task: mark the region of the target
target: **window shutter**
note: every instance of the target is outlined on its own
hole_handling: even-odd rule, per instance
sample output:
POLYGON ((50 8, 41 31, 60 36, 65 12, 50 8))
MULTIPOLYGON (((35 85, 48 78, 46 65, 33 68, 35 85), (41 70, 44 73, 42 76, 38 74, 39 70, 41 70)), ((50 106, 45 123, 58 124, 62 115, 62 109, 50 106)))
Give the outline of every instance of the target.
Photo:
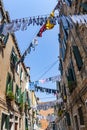
POLYGON ((64 87, 64 95, 66 96, 67 95, 66 91, 66 87, 64 83, 63 89, 64 87))
POLYGON ((27 102, 26 101, 26 91, 24 91, 23 96, 23 103, 27 102))
POLYGON ((15 97, 16 102, 18 102, 18 86, 16 84, 16 88, 15 97))
POLYGON ((72 69, 70 67, 68 70, 68 80, 70 81, 74 81, 73 72, 72 74, 72 69))
POLYGON ((19 86, 17 84, 16 86, 15 99, 17 103, 20 103, 21 101, 21 88, 17 87, 19 86))
POLYGON ((3 126, 5 122, 5 115, 6 114, 2 113, 2 117, 1 124, 1 130, 3 130, 3 126))
POLYGON ((79 109, 78 107, 78 112, 80 121, 80 125, 84 125, 84 120, 82 108, 81 106, 79 109))
POLYGON ((12 79, 8 85, 8 91, 13 91, 13 81, 12 79))
POLYGON ((28 97, 28 108, 30 108, 30 103, 29 94, 28 97))
POLYGON ((71 125, 70 114, 67 112, 65 112, 66 119, 67 121, 67 125, 70 126, 71 125))
POLYGON ((26 130, 28 129, 28 120, 29 119, 25 118, 25 126, 26 130))
POLYGON ((19 88, 18 91, 18 103, 22 102, 21 101, 21 88, 19 88))
POLYGON ((63 74, 63 68, 61 59, 60 58, 59 69, 61 73, 62 76, 63 74))
POLYGON ((74 81, 76 81, 76 77, 74 68, 73 63, 71 58, 70 68, 72 69, 72 76, 74 81))
POLYGON ((20 81, 22 77, 22 70, 21 68, 20 75, 20 81))
POLYGON ((14 66, 16 64, 18 60, 17 56, 14 51, 14 49, 12 49, 11 57, 11 61, 14 66))
POLYGON ((21 92, 20 99, 20 104, 23 104, 23 97, 24 91, 22 94, 21 92))
POLYGON ((76 61, 79 71, 81 70, 83 63, 79 50, 77 46, 73 46, 73 51, 76 61))
POLYGON ((8 130, 9 130, 9 115, 6 115, 5 121, 6 120, 5 124, 5 128, 8 130))
POLYGON ((5 36, 4 37, 3 41, 4 43, 5 44, 6 44, 9 37, 9 33, 5 36))
POLYGON ((11 77, 9 73, 8 72, 7 76, 6 85, 6 92, 7 94, 8 86, 9 81, 10 83, 11 77))

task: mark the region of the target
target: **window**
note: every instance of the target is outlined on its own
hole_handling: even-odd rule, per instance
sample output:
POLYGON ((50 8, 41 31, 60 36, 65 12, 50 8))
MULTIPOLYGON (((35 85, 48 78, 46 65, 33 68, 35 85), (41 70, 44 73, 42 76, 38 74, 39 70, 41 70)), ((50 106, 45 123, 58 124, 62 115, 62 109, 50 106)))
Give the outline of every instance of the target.
POLYGON ((80 4, 83 9, 83 12, 87 12, 87 2, 82 3, 80 4))
POLYGON ((21 67, 20 75, 20 79, 22 82, 23 78, 23 71, 21 67))
POLYGON ((66 49, 66 43, 64 39, 61 41, 61 48, 60 49, 62 50, 60 50, 62 58, 64 61, 66 49))
POLYGON ((66 119, 67 121, 67 125, 70 126, 71 125, 70 114, 67 112, 65 112, 66 119))
POLYGON ((77 115, 74 116, 75 127, 76 129, 74 130, 79 130, 79 127, 77 115))
POLYGON ((18 60, 17 56, 14 50, 14 48, 12 48, 11 57, 11 63, 14 67, 15 66, 18 60))
POLYGON ((17 63, 16 70, 17 74, 19 74, 20 69, 20 65, 18 64, 17 63))
POLYGON ((76 61, 79 71, 81 70, 83 63, 81 56, 79 51, 78 46, 73 46, 73 51, 76 61))
POLYGON ((79 119, 80 121, 80 125, 84 125, 84 120, 82 108, 81 106, 80 108, 78 108, 79 119))
POLYGON ((62 60, 60 59, 59 65, 59 69, 61 73, 62 76, 63 74, 63 69, 62 60))
POLYGON ((70 65, 68 69, 68 73, 67 77, 68 83, 69 92, 72 93, 76 85, 76 77, 74 69, 72 60, 71 59, 70 65))
POLYGON ((4 129, 9 130, 9 115, 7 115, 3 113, 2 114, 1 126, 1 130, 6 130, 4 129))
POLYGON ((16 86, 15 99, 17 103, 18 103, 22 102, 20 101, 21 99, 20 100, 21 96, 21 88, 17 87, 19 86, 17 84, 16 86))
POLYGON ((25 129, 28 130, 28 120, 29 119, 25 118, 25 129))
POLYGON ((13 81, 10 74, 8 73, 7 77, 6 86, 6 96, 11 100, 15 99, 14 98, 13 89, 13 81))

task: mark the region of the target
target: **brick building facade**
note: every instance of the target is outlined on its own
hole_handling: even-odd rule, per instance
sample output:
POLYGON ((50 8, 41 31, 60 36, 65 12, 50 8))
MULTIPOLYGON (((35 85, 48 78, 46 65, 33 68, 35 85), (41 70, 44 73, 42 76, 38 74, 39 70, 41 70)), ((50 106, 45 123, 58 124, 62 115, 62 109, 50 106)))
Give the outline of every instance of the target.
MULTIPOLYGON (((56 110, 55 108, 56 113, 58 116, 58 118, 56 122, 57 126, 57 129, 60 130, 64 129, 65 130, 86 130, 87 128, 87 24, 74 24, 73 22, 74 25, 72 29, 66 28, 66 27, 61 21, 60 26, 60 32, 58 36, 59 40, 60 52, 59 57, 60 63, 60 67, 59 67, 61 74, 61 81, 57 83, 57 85, 59 92, 60 92, 63 99, 63 103, 60 105, 56 106, 56 110)), ((65 16, 74 15, 78 15, 87 14, 87 2, 86 0, 82 0, 74 1, 69 0, 65 1, 62 1, 62 6, 60 10, 60 16, 64 15, 65 16)))

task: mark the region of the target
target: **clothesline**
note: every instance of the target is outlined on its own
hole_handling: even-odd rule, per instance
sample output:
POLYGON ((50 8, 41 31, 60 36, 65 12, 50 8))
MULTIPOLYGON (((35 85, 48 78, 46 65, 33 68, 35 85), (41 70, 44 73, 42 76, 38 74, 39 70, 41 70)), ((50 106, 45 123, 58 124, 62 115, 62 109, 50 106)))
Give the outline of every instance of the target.
POLYGON ((8 23, 4 23, 1 25, 0 26, 1 28, 2 26, 2 34, 7 35, 7 33, 11 33, 21 30, 23 31, 27 29, 27 27, 31 25, 32 23, 33 26, 38 25, 36 26, 41 26, 45 24, 48 19, 49 19, 50 23, 55 25, 60 23, 62 19, 63 23, 66 19, 71 25, 73 21, 76 25, 76 23, 81 24, 87 24, 87 14, 83 14, 85 15, 75 15, 63 16, 65 15, 59 16, 60 15, 55 16, 48 18, 50 17, 39 17, 38 15, 38 18, 33 18, 29 17, 31 18, 27 19, 26 18, 17 20, 18 19, 11 21, 13 22, 8 23))

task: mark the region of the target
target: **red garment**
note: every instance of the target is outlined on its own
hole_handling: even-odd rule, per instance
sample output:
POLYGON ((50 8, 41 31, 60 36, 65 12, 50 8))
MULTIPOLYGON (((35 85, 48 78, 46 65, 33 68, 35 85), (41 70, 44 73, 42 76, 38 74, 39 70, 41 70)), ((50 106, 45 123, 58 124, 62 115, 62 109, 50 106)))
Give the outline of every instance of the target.
POLYGON ((44 24, 39 31, 37 35, 38 37, 42 37, 42 33, 46 30, 46 25, 44 24))

